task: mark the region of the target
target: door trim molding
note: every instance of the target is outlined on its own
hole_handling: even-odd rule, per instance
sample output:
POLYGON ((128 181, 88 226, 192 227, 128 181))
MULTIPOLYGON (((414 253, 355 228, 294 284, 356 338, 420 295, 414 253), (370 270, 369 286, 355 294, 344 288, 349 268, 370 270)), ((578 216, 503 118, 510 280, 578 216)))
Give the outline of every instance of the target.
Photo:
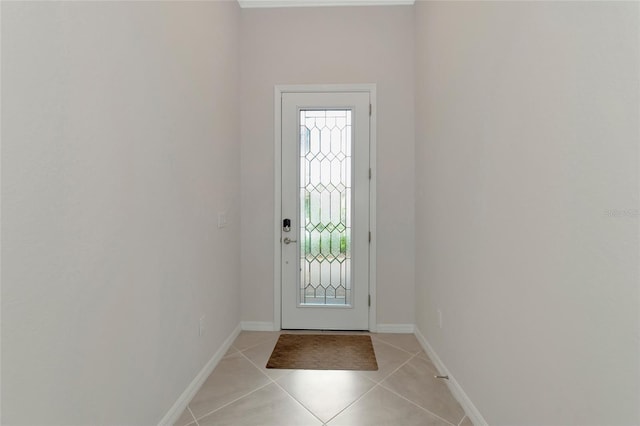
POLYGON ((274 221, 273 225, 274 233, 274 297, 273 301, 274 311, 274 318, 273 325, 275 330, 281 330, 281 241, 280 221, 281 215, 281 201, 282 133, 282 106, 281 99, 283 93, 338 92, 369 92, 372 109, 370 120, 370 133, 369 162, 372 172, 369 189, 369 220, 372 237, 369 249, 369 293, 371 297, 371 305, 369 309, 369 331, 377 332, 376 315, 377 300, 376 295, 376 234, 377 154, 377 122, 376 118, 377 110, 376 83, 372 84, 330 84, 308 85, 275 85, 274 90, 274 221))

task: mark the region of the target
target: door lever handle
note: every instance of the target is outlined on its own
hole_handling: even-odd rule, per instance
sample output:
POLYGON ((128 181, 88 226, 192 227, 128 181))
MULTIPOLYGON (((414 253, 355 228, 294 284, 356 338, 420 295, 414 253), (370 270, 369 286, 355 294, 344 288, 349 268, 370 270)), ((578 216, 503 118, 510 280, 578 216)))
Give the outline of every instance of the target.
POLYGON ((292 243, 297 242, 297 240, 293 240, 287 237, 286 236, 283 240, 283 241, 285 244, 289 244, 292 243))

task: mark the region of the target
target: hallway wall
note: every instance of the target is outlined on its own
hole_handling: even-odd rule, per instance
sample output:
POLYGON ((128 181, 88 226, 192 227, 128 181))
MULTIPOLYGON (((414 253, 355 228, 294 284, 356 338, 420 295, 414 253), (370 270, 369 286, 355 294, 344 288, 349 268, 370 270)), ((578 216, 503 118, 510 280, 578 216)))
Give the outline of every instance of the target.
POLYGON ((2 425, 157 424, 239 323, 239 100, 239 6, 234 2, 2 2, 2 417, 2 425), (228 211, 228 228, 218 229, 216 217, 219 210, 228 211), (198 321, 204 314, 204 337, 198 336, 198 321))
POLYGON ((373 7, 246 9, 242 10, 242 75, 241 82, 242 118, 242 320, 273 322, 273 230, 276 223, 274 216, 274 154, 273 150, 274 118, 274 85, 281 84, 377 83, 378 112, 377 221, 377 323, 413 324, 414 264, 414 169, 413 154, 414 150, 413 87, 414 82, 413 37, 413 6, 399 7, 373 7))
POLYGON ((597 2, 417 2, 416 7, 416 125, 416 324, 490 425, 640 425, 640 382, 638 260, 638 158, 640 88, 639 3, 597 2), (442 311, 442 327, 438 327, 438 309, 442 311))
POLYGON ((640 423, 638 291, 638 151, 640 100, 638 3, 418 2, 415 7, 245 9, 241 12, 236 2, 1 2, 2 84, 1 174, 2 210, 1 330, 2 340, 1 424, 157 424, 240 321, 273 320, 273 86, 277 84, 378 83, 378 324, 416 324, 490 425, 623 425, 640 423), (217 229, 217 212, 227 211, 228 227, 217 229), (198 322, 204 316, 205 333, 198 337, 198 322), (443 326, 438 328, 438 310, 442 310, 443 326))

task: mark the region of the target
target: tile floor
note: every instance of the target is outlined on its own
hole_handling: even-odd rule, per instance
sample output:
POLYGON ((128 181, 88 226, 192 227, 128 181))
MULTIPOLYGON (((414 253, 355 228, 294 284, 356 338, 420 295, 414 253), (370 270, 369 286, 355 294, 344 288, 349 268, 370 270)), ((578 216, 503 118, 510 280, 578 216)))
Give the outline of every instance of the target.
POLYGON ((379 371, 349 371, 285 370, 264 368, 281 332, 250 332, 244 331, 237 338, 228 352, 205 382, 174 426, 245 425, 301 426, 418 425, 472 425, 459 404, 452 396, 445 384, 433 377, 438 372, 413 335, 403 334, 371 334, 379 371))

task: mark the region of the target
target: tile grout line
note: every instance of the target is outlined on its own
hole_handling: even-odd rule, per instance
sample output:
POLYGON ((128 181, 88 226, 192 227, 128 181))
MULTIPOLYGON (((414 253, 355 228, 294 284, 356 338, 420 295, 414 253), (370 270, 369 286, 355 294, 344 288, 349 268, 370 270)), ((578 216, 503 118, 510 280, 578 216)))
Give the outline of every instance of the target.
POLYGON ((261 367, 260 367, 254 362, 250 359, 242 352, 240 352, 241 355, 256 368, 266 377, 273 383, 276 383, 274 379, 264 372, 261 367))
MULTIPOLYGON (((270 384, 268 383, 255 389, 250 392, 231 401, 203 415, 198 418, 193 412, 190 407, 191 400, 187 406, 187 407, 195 422, 196 426, 200 426, 198 420, 210 415, 222 409, 255 392, 270 384)), ((231 347, 237 351, 230 354, 226 354, 221 358, 224 358, 231 355, 235 355, 237 353, 241 355, 257 368, 255 364, 244 355, 243 351, 250 349, 266 342, 266 340, 250 346, 242 350, 232 344, 231 347)), ((264 374, 259 367, 258 369, 259 371, 264 374)), ((265 374, 266 377, 271 380, 271 378, 265 374)), ((193 422, 189 423, 190 426, 193 422)))
MULTIPOLYGON (((364 377, 375 384, 367 391, 332 417, 326 423, 322 420, 281 386, 278 382, 267 374, 255 363, 244 354, 245 351, 266 343, 268 339, 242 349, 232 345, 233 348, 237 350, 240 355, 248 361, 262 373, 271 382, 257 388, 250 392, 200 417, 201 419, 218 411, 234 403, 271 384, 274 384, 299 405, 308 412, 324 426, 328 425, 332 421, 343 412, 355 404, 379 386, 384 389, 396 395, 429 414, 434 416, 450 425, 455 426, 454 424, 410 400, 397 392, 381 384, 382 383, 415 358, 419 356, 420 351, 412 352, 370 334, 370 336, 379 342, 411 355, 408 359, 387 375, 378 381, 365 376, 364 377)), ((191 413, 195 420, 197 426, 199 426, 196 416, 191 413)), ((460 425, 466 416, 463 417, 457 426, 461 426, 460 425)))
MULTIPOLYGON (((454 426, 452 423, 444 419, 436 414, 431 412, 431 411, 424 408, 405 397, 383 385, 382 382, 386 380, 415 358, 419 358, 419 351, 412 355, 412 356, 377 383, 381 387, 386 390, 388 390, 415 405, 421 409, 454 426)), ((463 416, 463 421, 465 416, 463 416)))
MULTIPOLYGON (((425 411, 433 416, 434 416, 450 425, 455 426, 457 426, 455 424, 449 421, 427 409, 414 402, 396 391, 385 386, 381 383, 380 386, 386 390, 400 397, 408 402, 409 402, 424 411, 425 411)), ((464 415, 463 418, 464 420, 464 415)))
MULTIPOLYGON (((285 389, 275 380, 268 375, 255 363, 244 354, 242 350, 238 352, 262 373, 284 392, 299 405, 320 421, 323 426, 325 426, 331 422, 334 418, 357 402, 379 385, 379 382, 363 375, 363 378, 372 382, 373 386, 350 404, 349 404, 325 422, 321 419, 312 411, 299 401, 285 389)), ((416 354, 412 354, 400 348, 397 348, 404 352, 412 355, 403 363, 382 379, 383 381, 415 357, 418 355, 416 354)), ((375 347, 374 349, 374 355, 375 353, 375 347)))
POLYGON ((321 419, 314 413, 308 408, 282 387, 278 382, 274 381, 274 384, 280 388, 287 395, 294 401, 304 409, 307 411, 323 425, 325 425, 325 422, 321 419))
MULTIPOLYGON (((376 381, 365 376, 362 377, 372 382, 373 386, 362 395, 337 413, 325 422, 321 419, 312 411, 299 401, 285 389, 275 380, 262 371, 262 369, 245 355, 241 352, 242 355, 250 362, 255 366, 277 386, 299 405, 307 411, 314 417, 324 426, 328 425, 333 419, 341 413, 374 389, 379 385, 376 381)), ((413 358, 412 356, 409 360, 413 358)))
MULTIPOLYGON (((241 349, 236 346, 232 344, 231 346, 237 351, 241 353, 247 350, 254 348, 267 342, 269 340, 267 339, 263 340, 265 341, 261 341, 255 344, 253 344, 242 349, 241 349)), ((278 338, 279 338, 280 335, 278 335, 278 338)), ((277 341, 278 339, 276 339, 276 343, 277 341)))
POLYGON ((198 418, 196 418, 196 423, 198 423, 198 419, 203 419, 203 418, 212 414, 248 396, 258 391, 271 384, 272 383, 267 383, 251 391, 246 394, 239 397, 203 415, 198 418))
POLYGON ((191 410, 189 406, 190 405, 187 405, 187 409, 192 416, 192 418, 193 418, 196 425, 197 426, 199 426, 199 424, 196 417, 191 410))
MULTIPOLYGON (((409 362, 416 357, 419 352, 412 353, 396 346, 380 340, 381 343, 388 345, 405 353, 411 355, 408 359, 401 364, 395 369, 378 381, 364 375, 362 376, 366 379, 369 380, 375 384, 373 386, 359 397, 346 406, 332 417, 325 423, 323 421, 323 425, 327 425, 343 412, 355 404, 380 385, 380 383, 388 378, 409 362)), ((374 337, 371 334, 370 337, 374 337)), ((375 355, 375 347, 374 350, 375 355)))
MULTIPOLYGON (((397 395, 406 400, 430 414, 431 414, 453 426, 456 426, 449 421, 444 419, 436 414, 417 404, 406 397, 382 384, 386 380, 393 375, 399 370, 410 362, 415 358, 423 359, 419 354, 421 353, 416 351, 411 357, 401 364, 394 370, 388 374, 382 379, 376 383, 382 388, 392 392, 397 395)), ((467 416, 463 416, 457 426, 459 426, 462 421, 467 416)), ((388 343, 386 343, 390 346, 394 347, 398 349, 404 350, 388 343)), ((436 371, 434 372, 437 374, 439 373, 436 371)), ((408 353, 408 351, 403 351, 408 353)), ((434 361, 428 360, 432 362, 434 361)))
POLYGON ((255 363, 244 354, 245 353, 240 352, 242 356, 246 359, 253 365, 273 383, 270 384, 274 384, 286 394, 291 399, 305 410, 307 411, 323 425, 325 425, 325 423, 309 409, 305 406, 292 395, 285 389, 274 379, 268 375, 255 363))
POLYGON ((394 348, 402 351, 409 354, 414 355, 412 356, 419 355, 417 354, 421 351, 412 352, 388 342, 385 341, 377 337, 371 336, 373 337, 377 340, 382 343, 390 346, 394 348))
POLYGON ((371 392, 380 385, 374 381, 374 385, 368 390, 359 397, 353 401, 337 413, 326 422, 325 425, 327 425, 343 412, 358 402, 368 394, 371 392))
POLYGON ((369 379, 371 380, 378 384, 382 383, 383 381, 387 379, 392 375, 394 374, 417 356, 417 354, 414 354, 411 356, 405 361, 392 371, 381 379, 377 381, 373 379, 369 379))
MULTIPOLYGON (((341 410, 327 421, 327 425, 330 422, 343 412, 355 404, 363 398, 369 393, 373 391, 378 386, 382 387, 381 384, 382 381, 385 380, 396 372, 414 358, 417 354, 413 354, 413 355, 395 369, 390 373, 384 377, 379 381, 377 381, 368 377, 364 376, 366 379, 371 380, 374 384, 374 386, 351 403, 341 410)), ((375 347, 374 352, 375 354, 375 347)))

